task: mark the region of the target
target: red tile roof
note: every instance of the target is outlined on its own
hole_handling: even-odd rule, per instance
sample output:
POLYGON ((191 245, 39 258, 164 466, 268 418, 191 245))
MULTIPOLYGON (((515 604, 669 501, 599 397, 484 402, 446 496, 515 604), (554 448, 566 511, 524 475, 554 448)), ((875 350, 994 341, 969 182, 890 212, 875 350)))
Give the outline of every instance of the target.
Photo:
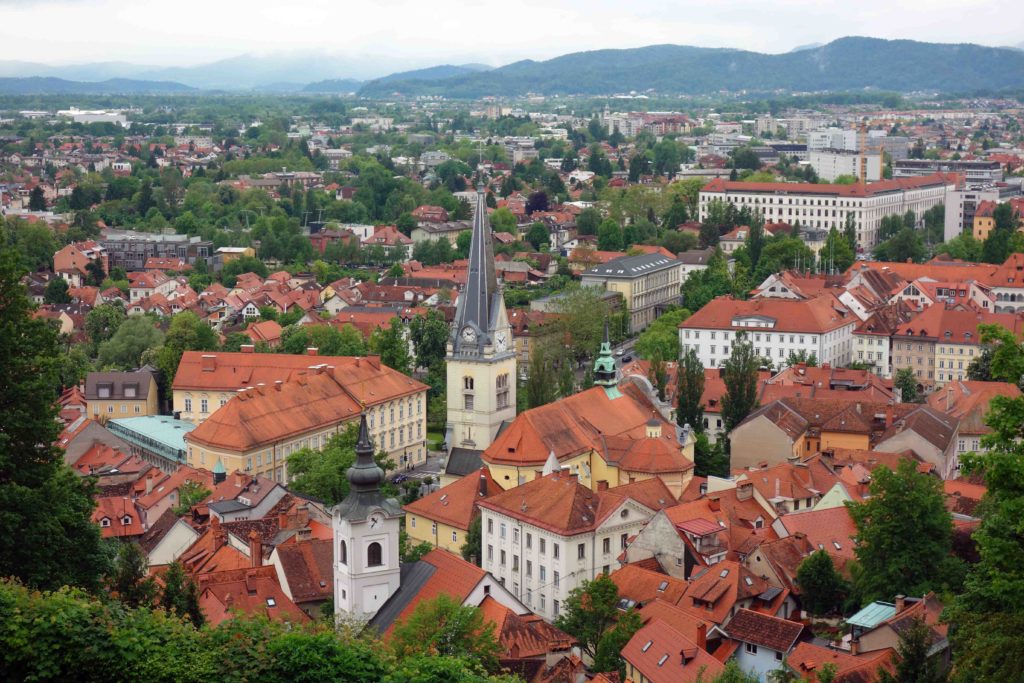
POLYGON ((786 653, 793 647, 803 630, 803 626, 798 623, 747 609, 739 609, 729 622, 726 630, 731 638, 747 643, 752 643, 779 652, 786 653))
POLYGON ((780 517, 781 523, 790 534, 803 533, 815 548, 824 550, 831 556, 840 570, 851 560, 855 559, 855 545, 856 527, 846 507, 840 506, 833 508, 795 512, 780 517))
POLYGON ((394 625, 410 616, 420 602, 432 600, 443 593, 461 603, 467 598, 486 575, 484 570, 443 549, 434 549, 420 560, 433 565, 436 569, 414 597, 408 603, 388 628, 387 634, 393 629, 394 625))
POLYGON ((858 322, 857 318, 833 294, 829 293, 810 300, 801 300, 758 298, 747 300, 738 300, 729 295, 717 297, 680 324, 680 329, 705 329, 766 332, 787 332, 813 334, 823 334, 858 322), (773 326, 768 328, 758 325, 734 325, 734 319, 760 319, 765 318, 773 321, 773 326))
POLYGON ((620 597, 631 600, 639 605, 645 605, 657 599, 676 606, 682 600, 688 586, 686 581, 672 577, 666 574, 641 567, 631 563, 624 566, 612 572, 609 576, 618 587, 620 597))
POLYGON ((285 621, 293 623, 307 623, 309 618, 285 593, 278 582, 275 568, 270 565, 251 568, 241 568, 202 574, 197 577, 200 598, 199 602, 209 624, 216 625, 230 618, 233 610, 250 615, 261 615, 275 621, 285 621))
POLYGON ((333 538, 304 540, 277 546, 275 550, 278 556, 283 581, 287 584, 292 600, 297 603, 332 599, 334 592, 333 577, 333 538))
POLYGON ((104 538, 140 537, 144 532, 140 514, 132 500, 119 496, 97 498, 96 502, 97 506, 92 515, 92 520, 101 526, 101 533, 104 538), (103 526, 106 519, 107 525, 103 526))
POLYGON ((402 507, 406 512, 426 519, 449 525, 462 530, 468 530, 472 519, 478 514, 477 507, 479 502, 503 490, 493 479, 487 467, 482 467, 477 471, 471 472, 456 481, 413 502, 402 507), (485 483, 481 486, 481 478, 485 483), (481 487, 486 492, 482 494, 481 487))
POLYGON ((622 650, 622 657, 651 683, 689 683, 712 679, 724 669, 724 665, 701 648, 693 641, 659 618, 654 618, 638 630, 622 650))
POLYGON ((800 642, 793 650, 786 659, 788 666, 809 683, 817 683, 817 675, 825 664, 833 664, 836 669, 835 683, 873 683, 878 680, 878 669, 883 668, 890 673, 894 671, 893 660, 894 648, 887 648, 854 656, 849 653, 807 642, 800 642))

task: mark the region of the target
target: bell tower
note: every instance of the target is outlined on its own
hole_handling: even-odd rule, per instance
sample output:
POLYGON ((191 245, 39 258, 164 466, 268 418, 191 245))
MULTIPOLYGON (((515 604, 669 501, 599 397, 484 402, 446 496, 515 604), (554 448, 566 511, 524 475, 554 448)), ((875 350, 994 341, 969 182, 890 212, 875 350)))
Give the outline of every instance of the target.
POLYGON ((446 440, 448 447, 482 451, 492 443, 502 423, 514 419, 516 412, 516 359, 510 326, 502 294, 497 285, 490 225, 487 216, 484 187, 481 183, 477 189, 467 283, 458 300, 454 328, 447 346, 447 413, 446 440))
POLYGON ((373 445, 369 438, 366 417, 364 413, 360 419, 359 437, 356 446, 356 462, 347 472, 350 489, 348 496, 333 509, 335 580, 335 613, 369 620, 386 600, 398 590, 400 582, 400 559, 399 538, 400 520, 404 513, 394 499, 385 499, 379 489, 385 475, 383 470, 375 463, 373 445))

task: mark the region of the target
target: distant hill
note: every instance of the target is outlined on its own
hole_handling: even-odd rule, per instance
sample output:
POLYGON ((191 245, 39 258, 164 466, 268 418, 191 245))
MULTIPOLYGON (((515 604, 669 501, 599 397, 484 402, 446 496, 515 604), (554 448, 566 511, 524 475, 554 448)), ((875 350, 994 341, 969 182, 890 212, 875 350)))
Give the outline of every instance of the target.
POLYGON ((302 89, 303 92, 312 93, 340 93, 344 94, 358 91, 363 84, 363 81, 352 79, 330 79, 307 84, 302 89))
POLYGON ((433 81, 486 71, 491 69, 491 67, 476 64, 470 65, 449 65, 448 64, 391 74, 375 81, 377 82, 412 81, 433 81))
POLYGON ((406 79, 381 79, 368 83, 359 91, 363 96, 412 95, 442 95, 450 97, 513 96, 529 93, 550 94, 605 94, 650 90, 670 94, 692 94, 728 90, 846 91, 869 88, 904 92, 918 90, 952 91, 1024 87, 1024 54, 1016 50, 967 44, 940 44, 911 41, 848 37, 820 47, 773 55, 737 50, 668 45, 574 53, 541 62, 525 60, 488 71, 457 75, 439 80, 406 79))
POLYGON ((27 78, 0 78, 0 93, 19 95, 66 94, 177 93, 193 92, 197 89, 179 83, 167 81, 150 81, 116 78, 95 82, 72 81, 53 77, 29 77, 27 78))
POLYGON ((824 43, 816 42, 806 44, 797 46, 791 49, 789 52, 797 52, 805 50, 818 48, 823 46, 824 43))

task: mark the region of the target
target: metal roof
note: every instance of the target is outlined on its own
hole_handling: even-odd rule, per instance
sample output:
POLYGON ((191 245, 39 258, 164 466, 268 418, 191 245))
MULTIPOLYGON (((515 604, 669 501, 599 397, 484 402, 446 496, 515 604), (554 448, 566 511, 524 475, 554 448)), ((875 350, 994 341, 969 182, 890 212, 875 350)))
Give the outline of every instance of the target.
POLYGON ((186 447, 184 435, 196 428, 195 424, 182 420, 177 420, 170 416, 152 415, 109 420, 108 429, 126 441, 132 444, 170 459, 185 462, 186 447))
POLYGON ((876 601, 863 608, 855 614, 846 620, 849 625, 856 626, 860 626, 866 629, 871 629, 894 616, 896 612, 895 605, 889 603, 876 601))

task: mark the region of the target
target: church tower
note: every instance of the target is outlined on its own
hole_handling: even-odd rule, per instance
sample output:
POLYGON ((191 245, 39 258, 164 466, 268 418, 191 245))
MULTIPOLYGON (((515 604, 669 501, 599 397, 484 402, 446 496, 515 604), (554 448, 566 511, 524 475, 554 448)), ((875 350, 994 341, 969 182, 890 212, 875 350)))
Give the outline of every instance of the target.
POLYGON ((333 509, 335 579, 334 592, 336 613, 369 620, 390 596, 398 590, 400 582, 400 559, 399 538, 400 520, 404 513, 395 499, 385 499, 379 489, 386 473, 375 463, 373 445, 369 437, 366 417, 364 413, 361 418, 358 441, 356 445, 356 462, 347 472, 350 489, 348 496, 333 509))
POLYGON ((447 416, 446 439, 449 450, 459 448, 482 451, 492 443, 502 423, 514 419, 516 412, 516 359, 509 322, 502 294, 497 285, 491 236, 483 184, 477 188, 467 283, 458 301, 453 332, 447 345, 447 416))

